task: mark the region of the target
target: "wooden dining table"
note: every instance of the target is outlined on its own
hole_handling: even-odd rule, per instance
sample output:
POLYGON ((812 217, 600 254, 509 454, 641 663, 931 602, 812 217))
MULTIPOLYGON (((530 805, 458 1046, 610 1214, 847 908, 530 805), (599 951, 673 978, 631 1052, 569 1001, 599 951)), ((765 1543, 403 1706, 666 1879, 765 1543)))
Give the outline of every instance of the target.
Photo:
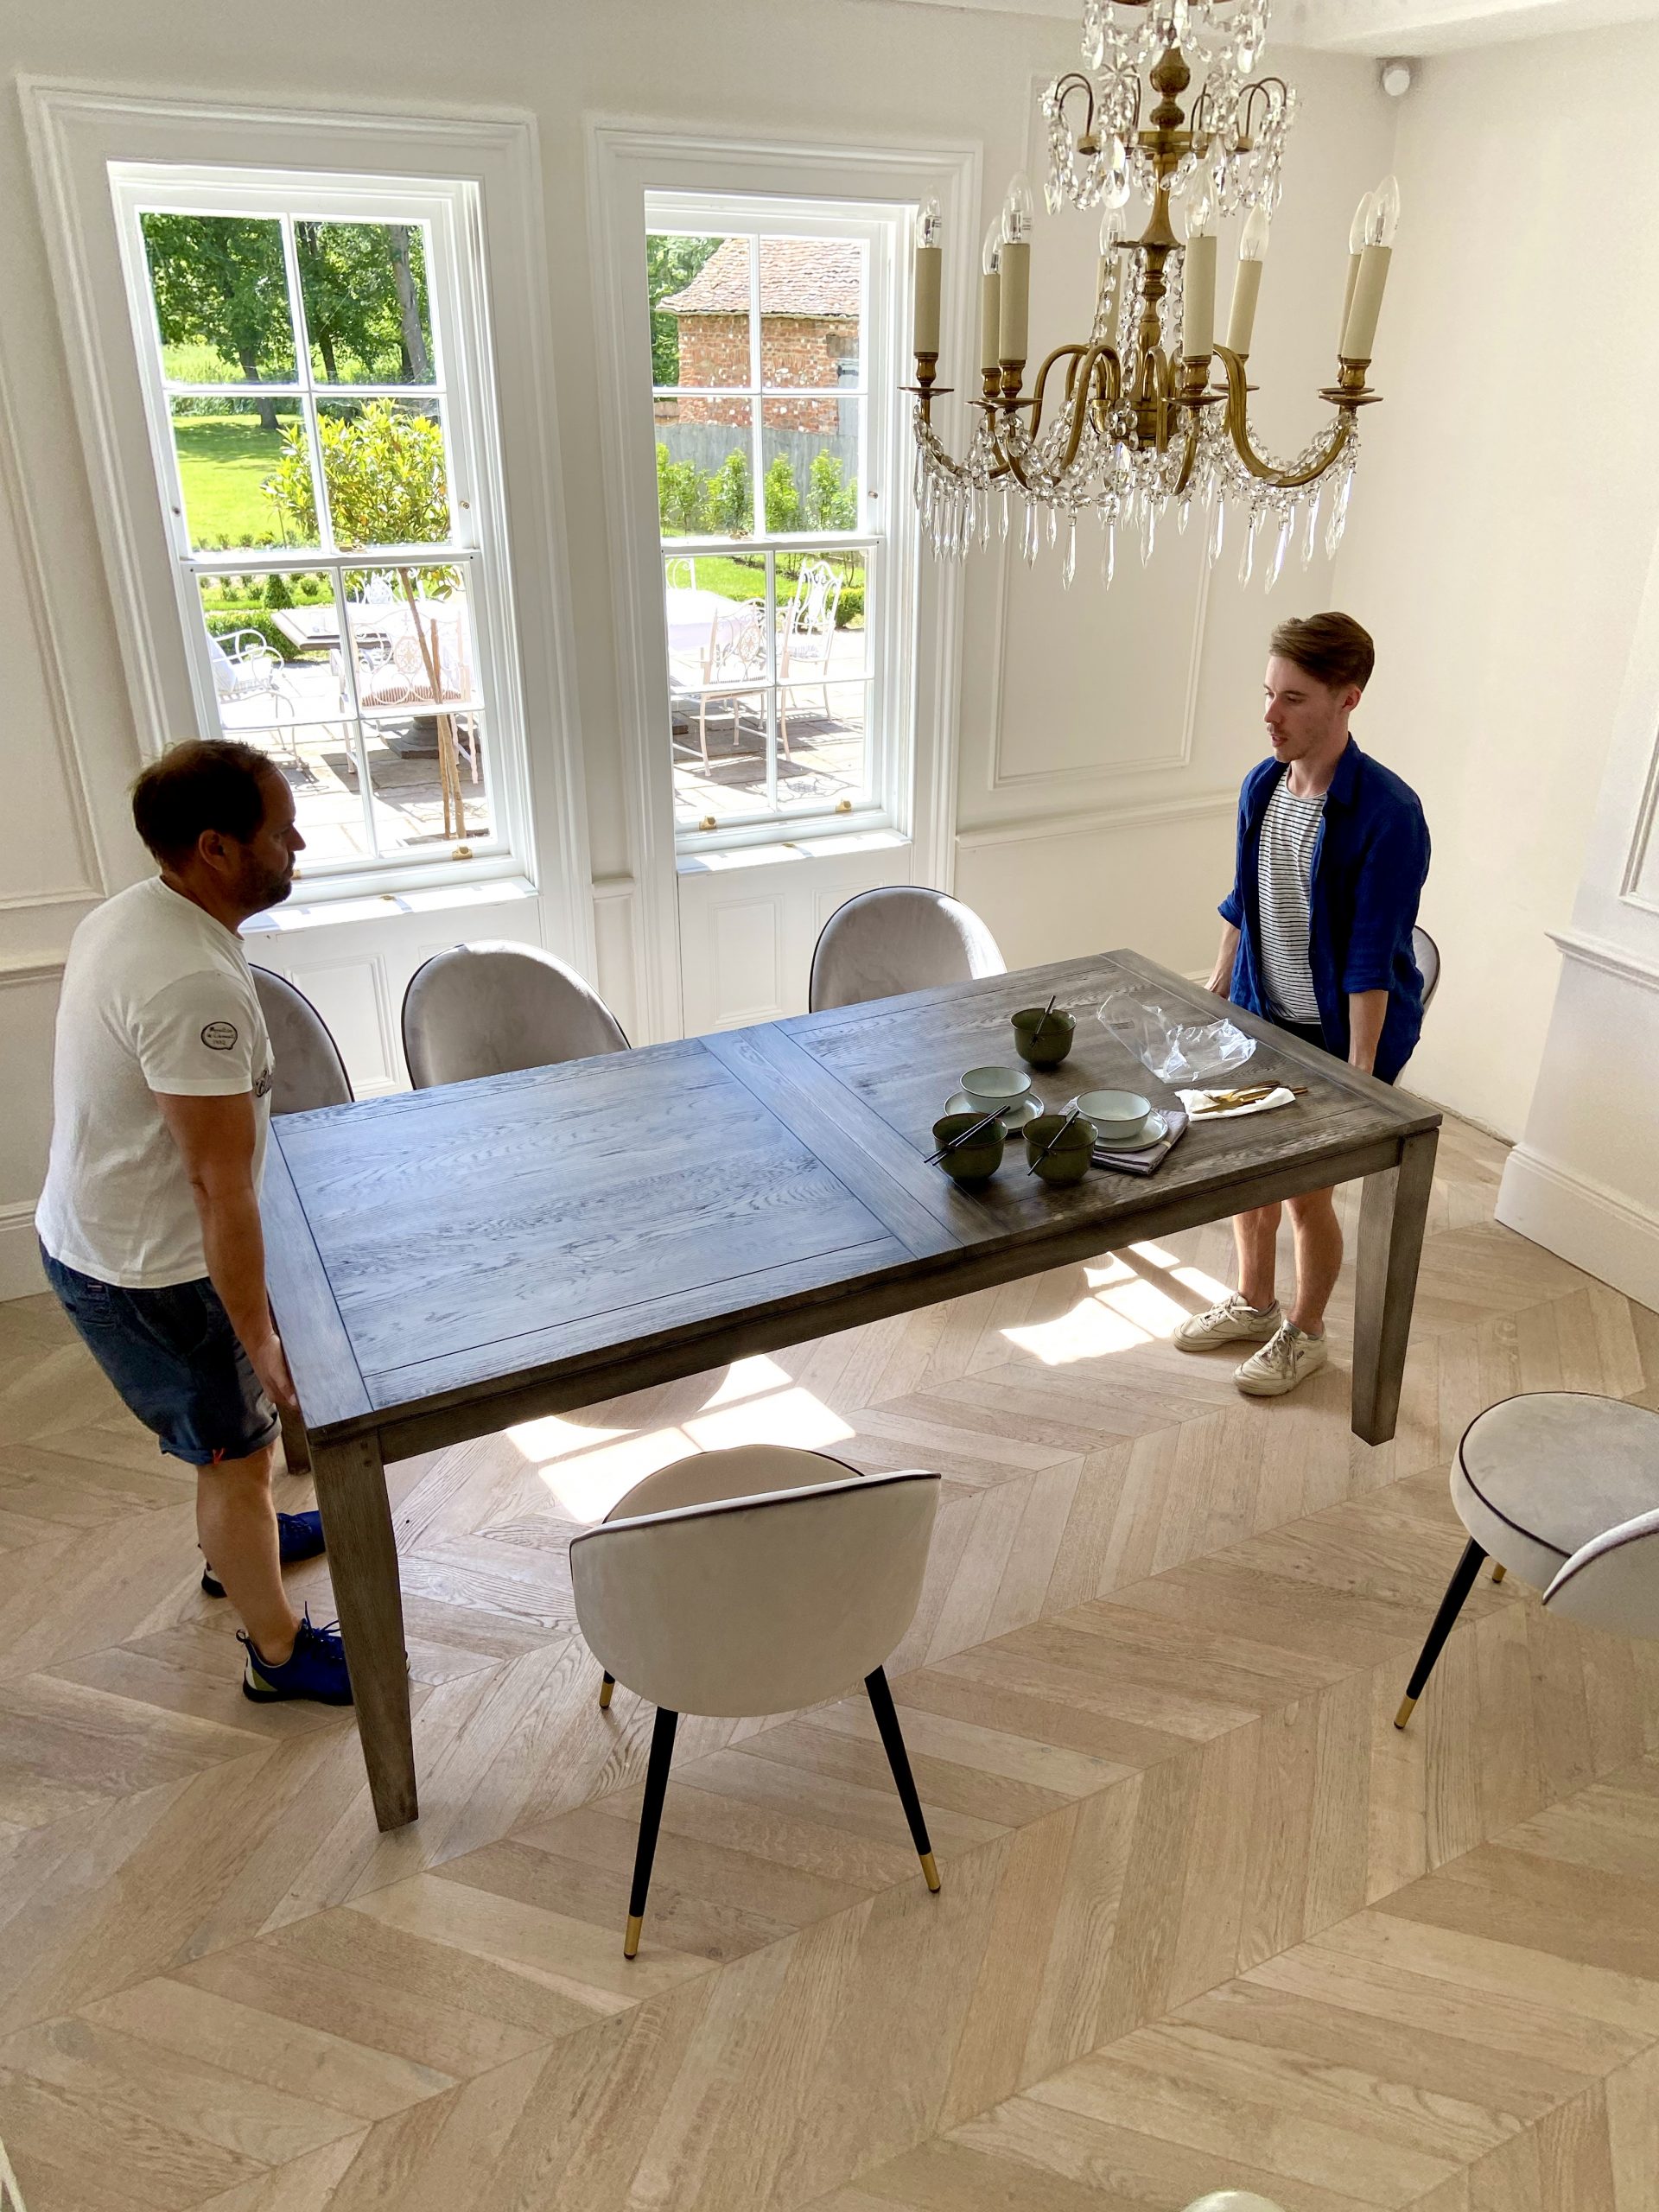
POLYGON ((1192 1127, 1151 1177, 1096 1170, 1068 1189, 1028 1176, 1017 1142, 992 1182, 964 1190, 929 1162, 932 1127, 965 1069, 1012 1059, 1011 1014, 1054 997, 1078 1018, 1071 1058, 1033 1082, 1049 1104, 1093 1087, 1133 1089, 1163 1104, 1173 1097, 1095 1017, 1108 995, 1126 991, 1202 1023, 1223 1015, 1217 999, 1132 951, 1120 950, 741 1029, 275 1119, 263 1196, 270 1295, 301 1404, 376 1818, 387 1829, 416 1817, 417 1796, 397 1551, 384 1469, 390 1461, 1090 1257, 1353 1178, 1364 1178, 1357 1242, 1351 1420, 1356 1434, 1374 1445, 1393 1436, 1440 1116, 1431 1108, 1238 1009, 1224 1009, 1259 1043, 1236 1083, 1279 1077, 1305 1088, 1291 1106, 1192 1127))

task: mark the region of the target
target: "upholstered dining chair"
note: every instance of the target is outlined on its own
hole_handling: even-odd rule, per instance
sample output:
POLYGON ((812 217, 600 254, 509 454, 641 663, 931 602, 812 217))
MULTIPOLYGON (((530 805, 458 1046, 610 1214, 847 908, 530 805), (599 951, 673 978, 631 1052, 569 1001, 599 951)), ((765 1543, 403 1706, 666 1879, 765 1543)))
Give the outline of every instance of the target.
POLYGON ((285 977, 250 963, 256 992, 271 1041, 275 1070, 270 1109, 273 1115, 286 1115, 353 1102, 353 1094, 343 1059, 329 1029, 310 1000, 285 977))
POLYGON ((1426 1012, 1437 989, 1440 971, 1440 955, 1436 941, 1421 925, 1413 928, 1412 941, 1413 956, 1423 981, 1422 1005, 1426 1012))
POLYGON ((941 1478, 923 1471, 864 1476, 823 1453, 760 1444, 695 1455, 660 1470, 628 1491, 605 1522, 573 1537, 569 1556, 577 1622, 604 1671, 601 1705, 618 1682, 656 1706, 624 1947, 626 1957, 637 1955, 679 1714, 753 1717, 802 1710, 864 1683, 928 1889, 941 1885, 883 1664, 910 1627, 921 1592, 941 1478))
POLYGON ((1477 1416, 1462 1437, 1450 1476, 1453 1503, 1469 1536, 1407 1688, 1395 1726, 1404 1728, 1485 1559, 1495 1561, 1494 1580, 1511 1571, 1541 1592, 1550 1612, 1613 1633, 1659 1637, 1659 1413, 1590 1393, 1540 1392, 1505 1399, 1477 1416))
POLYGON ((402 1006, 402 1031, 405 1056, 413 1086, 419 1089, 628 1049, 628 1039, 601 997, 574 969, 539 948, 510 943, 480 941, 455 946, 429 959, 410 979, 402 1006))
POLYGON ((814 950, 809 983, 809 1008, 814 1012, 1006 972, 1006 963, 990 931, 972 909, 942 893, 919 887, 897 886, 869 889, 845 901, 825 923, 814 950))

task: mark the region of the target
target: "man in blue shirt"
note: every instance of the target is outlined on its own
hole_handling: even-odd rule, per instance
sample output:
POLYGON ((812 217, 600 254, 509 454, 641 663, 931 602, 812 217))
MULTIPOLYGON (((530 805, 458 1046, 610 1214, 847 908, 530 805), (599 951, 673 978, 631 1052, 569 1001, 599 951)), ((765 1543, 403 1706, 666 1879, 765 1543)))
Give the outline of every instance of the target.
MULTIPOLYGON (((1208 988, 1380 1079, 1392 1083, 1414 1048, 1422 1020, 1422 982, 1412 953, 1412 934, 1431 848, 1420 801, 1401 779, 1359 750, 1348 728, 1375 663, 1371 637, 1348 615, 1332 612, 1281 623, 1271 638, 1264 714, 1273 751, 1245 777, 1239 801, 1235 886, 1221 906, 1224 935, 1208 988)), ((1287 1313, 1274 1289, 1278 1203, 1235 1217, 1240 1287, 1217 1306, 1180 1325, 1173 1341, 1186 1351, 1247 1342, 1260 1347, 1235 1371, 1239 1389, 1253 1396, 1281 1396, 1326 1363, 1324 1313, 1341 1267, 1343 1244, 1331 1190, 1289 1199, 1294 1236, 1297 1289, 1287 1313)))

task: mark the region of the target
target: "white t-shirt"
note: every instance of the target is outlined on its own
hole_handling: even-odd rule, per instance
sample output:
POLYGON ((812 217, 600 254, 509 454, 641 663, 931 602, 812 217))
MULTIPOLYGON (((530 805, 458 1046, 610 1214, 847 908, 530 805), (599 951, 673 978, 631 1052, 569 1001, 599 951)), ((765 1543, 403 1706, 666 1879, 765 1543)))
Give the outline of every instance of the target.
POLYGON ((159 1288, 207 1274, 197 1211, 181 1154, 162 1117, 154 1093, 213 1096, 252 1092, 256 1109, 255 1185, 263 1171, 273 1071, 270 1040, 240 938, 194 903, 155 877, 114 895, 80 924, 70 944, 57 1018, 54 1072, 54 1119, 48 1175, 35 1218, 42 1244, 56 1261, 98 1280, 130 1288, 159 1288))
POLYGON ((1258 899, 1264 980, 1274 1013, 1306 1026, 1319 1026, 1321 1017, 1311 971, 1309 951, 1313 859, 1326 798, 1325 792, 1303 797, 1291 792, 1288 775, 1282 776, 1271 796, 1262 823, 1258 861, 1258 899))

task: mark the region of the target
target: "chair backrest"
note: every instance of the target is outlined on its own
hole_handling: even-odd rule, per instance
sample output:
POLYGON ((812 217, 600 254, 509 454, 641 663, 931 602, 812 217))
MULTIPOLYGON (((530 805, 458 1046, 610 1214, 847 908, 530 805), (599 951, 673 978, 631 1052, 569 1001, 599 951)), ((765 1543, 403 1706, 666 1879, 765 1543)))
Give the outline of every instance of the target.
POLYGON ((810 640, 826 640, 834 631, 842 582, 839 574, 823 560, 804 560, 785 617, 786 640, 791 641, 798 654, 813 650, 810 640))
POLYGON ((306 995, 283 976, 253 964, 251 969, 255 988, 271 1040, 274 1069, 271 1113, 283 1115, 351 1103, 354 1096, 343 1059, 326 1023, 306 995))
POLYGON ((512 943, 475 942, 433 956, 415 973, 405 993, 402 1012, 403 1044, 412 1084, 419 1089, 627 1049, 627 1039, 601 999, 570 967, 540 949, 512 943))
POLYGON ((690 556, 676 556, 664 562, 664 581, 666 588, 696 588, 696 560, 690 556))
POLYGON ((1437 989, 1440 969, 1440 957, 1436 942, 1425 928, 1414 926, 1412 941, 1413 957, 1423 980, 1422 1004, 1426 1011, 1437 989))
POLYGON ((940 1484, 937 1473, 918 1471, 865 1477, 613 1521, 581 1532, 569 1546, 577 1621, 594 1655, 615 1679, 654 1704, 677 1713, 743 1717, 798 1710, 851 1689, 887 1661, 910 1626, 920 1597, 940 1484))
POLYGON ((1590 1540, 1567 1560, 1543 1596, 1552 1612, 1608 1632, 1641 1637, 1659 1637, 1659 1508, 1640 1515, 1590 1540))
POLYGON ((857 894, 840 906, 825 925, 815 947, 809 984, 809 1007, 817 1011, 1006 972, 1006 963, 988 929, 971 909, 945 894, 918 886, 880 887, 857 894))

